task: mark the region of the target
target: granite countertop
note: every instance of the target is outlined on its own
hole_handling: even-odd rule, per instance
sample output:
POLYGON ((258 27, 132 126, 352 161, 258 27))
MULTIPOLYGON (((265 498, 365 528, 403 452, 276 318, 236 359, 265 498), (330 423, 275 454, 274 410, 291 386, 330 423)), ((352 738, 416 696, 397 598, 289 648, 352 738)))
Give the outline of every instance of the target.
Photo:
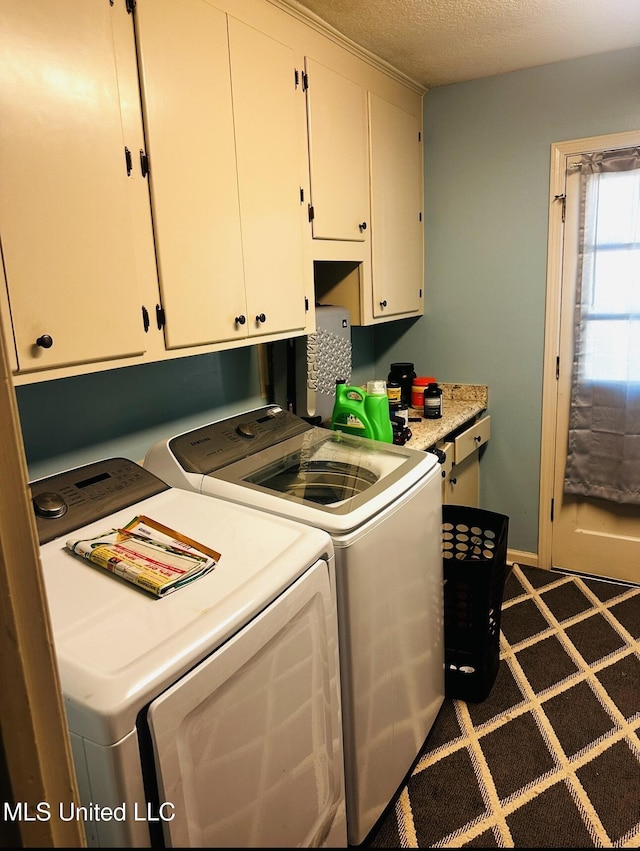
POLYGON ((460 427, 475 420, 478 415, 488 408, 488 387, 483 385, 472 385, 439 383, 443 392, 442 407, 442 417, 438 419, 425 419, 421 410, 409 408, 409 418, 421 417, 419 422, 409 422, 409 427, 412 433, 412 438, 404 445, 420 450, 424 450, 433 446, 460 427))

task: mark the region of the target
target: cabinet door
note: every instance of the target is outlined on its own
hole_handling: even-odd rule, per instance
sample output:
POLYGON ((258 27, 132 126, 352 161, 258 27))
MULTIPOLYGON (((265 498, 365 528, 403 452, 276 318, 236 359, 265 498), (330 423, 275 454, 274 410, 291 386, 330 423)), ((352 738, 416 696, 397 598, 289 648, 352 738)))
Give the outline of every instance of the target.
POLYGON ((479 456, 477 450, 458 464, 453 465, 448 475, 443 481, 443 503, 464 505, 478 507, 479 503, 479 456))
POLYGON ((150 176, 159 278, 165 317, 165 341, 170 349, 247 337, 246 311, 234 134, 226 15, 203 0, 137 0, 136 23, 146 131, 151 170, 150 176))
POLYGON ((315 239, 366 241, 369 216, 367 124, 366 93, 362 87, 307 56, 305 63, 307 78, 307 108, 309 147, 311 202, 313 210, 312 233, 315 239))
POLYGON ((421 127, 418 119, 373 93, 369 93, 370 146, 371 160, 371 225, 373 318, 403 315, 420 315, 423 311, 423 284, 424 280, 422 202, 423 195, 421 127))
MULTIPOLYGON (((142 306, 138 288, 131 213, 120 97, 138 99, 138 92, 120 92, 113 32, 114 15, 127 15, 123 4, 91 3, 75 0, 53 3, 43 0, 4 0, 0 5, 0 21, 4 38, 4 58, 0 80, 0 101, 3 118, 0 124, 0 228, 17 363, 20 372, 140 355, 145 351, 142 306)), ((139 169, 139 153, 131 150, 133 169, 139 169)))
POLYGON ((247 327, 250 336, 300 330, 305 327, 305 286, 302 245, 303 235, 303 210, 301 206, 298 133, 296 115, 295 62, 291 49, 247 25, 228 17, 235 132, 247 309, 247 327))

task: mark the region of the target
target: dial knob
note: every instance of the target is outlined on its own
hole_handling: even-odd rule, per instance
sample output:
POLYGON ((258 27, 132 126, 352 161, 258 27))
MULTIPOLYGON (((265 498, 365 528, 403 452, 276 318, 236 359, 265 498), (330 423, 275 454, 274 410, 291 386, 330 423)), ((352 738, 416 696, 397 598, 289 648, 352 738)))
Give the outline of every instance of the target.
POLYGON ((252 427, 250 423, 240 423, 236 429, 237 434, 244 438, 251 439, 255 438, 256 434, 252 427))
POLYGON ((33 503, 36 514, 41 517, 51 519, 63 516, 67 511, 68 507, 63 497, 59 494, 55 492, 43 492, 33 497, 33 503))

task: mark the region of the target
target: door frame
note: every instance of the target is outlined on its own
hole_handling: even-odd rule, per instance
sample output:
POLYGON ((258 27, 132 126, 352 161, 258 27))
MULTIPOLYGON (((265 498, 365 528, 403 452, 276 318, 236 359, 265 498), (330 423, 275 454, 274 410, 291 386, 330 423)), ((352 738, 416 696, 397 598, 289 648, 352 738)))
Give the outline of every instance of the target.
POLYGON ((546 301, 543 371, 542 415, 538 539, 538 567, 551 570, 553 533, 552 512, 556 448, 556 425, 558 405, 558 386, 557 373, 560 348, 560 331, 564 237, 564 196, 566 161, 568 157, 608 148, 621 148, 640 144, 640 131, 624 131, 551 144, 546 301))
MULTIPOLYGON (((6 802, 29 809, 19 811, 15 822, 6 823, 5 828, 11 840, 20 847, 86 847, 87 841, 83 822, 79 820, 63 821, 57 817, 59 802, 79 804, 79 796, 40 560, 40 549, 28 484, 27 467, 18 409, 9 363, 9 351, 0 315, 0 456, 4 470, 0 489, 0 623, 4 634, 0 644, 0 677, 5 686, 0 695, 0 789, 6 802), (50 820, 44 809, 36 810, 39 804, 49 808, 50 820)), ((0 286, 4 286, 3 268, 0 257, 0 286)))

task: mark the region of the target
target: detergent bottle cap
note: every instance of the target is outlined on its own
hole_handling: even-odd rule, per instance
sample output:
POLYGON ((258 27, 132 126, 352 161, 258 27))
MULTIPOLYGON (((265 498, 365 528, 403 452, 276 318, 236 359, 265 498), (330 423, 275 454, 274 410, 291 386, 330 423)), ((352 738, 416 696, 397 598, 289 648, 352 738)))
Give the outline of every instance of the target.
POLYGON ((381 379, 374 380, 369 380, 367 383, 367 394, 375 396, 386 396, 387 392, 387 385, 385 380, 381 379))

